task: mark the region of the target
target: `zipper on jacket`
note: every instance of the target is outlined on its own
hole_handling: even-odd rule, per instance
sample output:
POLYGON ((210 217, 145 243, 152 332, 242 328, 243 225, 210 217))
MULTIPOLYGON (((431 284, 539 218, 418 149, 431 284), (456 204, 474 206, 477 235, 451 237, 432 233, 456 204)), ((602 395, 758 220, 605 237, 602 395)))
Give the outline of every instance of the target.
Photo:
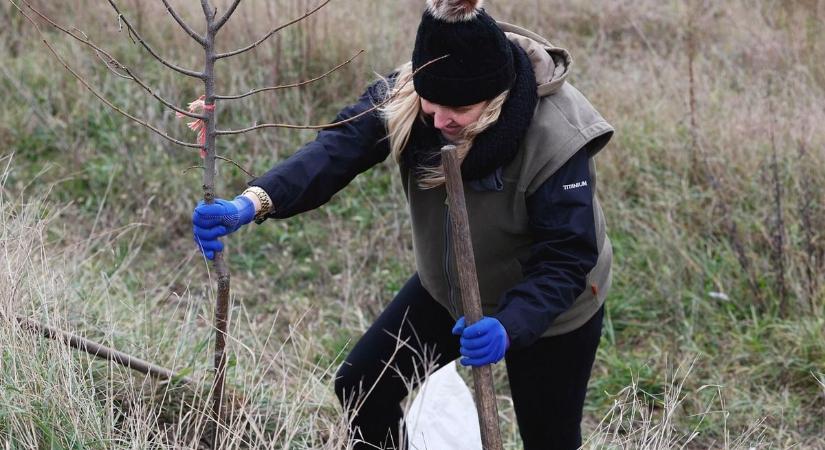
POLYGON ((458 309, 456 304, 452 280, 451 273, 451 267, 452 251, 450 225, 449 206, 445 204, 445 224, 444 228, 445 234, 444 268, 448 293, 448 301, 452 309, 454 317, 458 318, 458 309))

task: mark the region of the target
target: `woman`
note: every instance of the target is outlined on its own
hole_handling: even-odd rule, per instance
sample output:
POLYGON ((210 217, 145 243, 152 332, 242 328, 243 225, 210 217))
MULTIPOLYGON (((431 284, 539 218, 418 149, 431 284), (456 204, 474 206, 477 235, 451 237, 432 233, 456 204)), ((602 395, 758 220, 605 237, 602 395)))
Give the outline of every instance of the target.
POLYGON ((400 448, 399 428, 402 418, 400 403, 409 391, 404 379, 414 379, 423 354, 430 355, 439 366, 460 357, 463 365, 478 366, 505 360, 520 433, 527 449, 573 449, 581 445, 580 423, 586 389, 601 332, 604 299, 610 284, 611 248, 595 193, 593 156, 604 147, 614 131, 577 90, 565 82, 571 60, 568 53, 529 31, 494 21, 476 0, 428 0, 417 34, 411 62, 400 67, 394 75, 371 86, 355 104, 344 109, 336 120, 355 119, 319 133, 317 139, 255 181, 236 200, 197 206, 193 216, 195 239, 208 259, 223 248, 218 238, 255 219, 284 218, 318 207, 359 174, 392 154, 398 164, 410 211, 417 270, 347 356, 336 377, 335 390, 352 423, 357 448, 400 448), (443 172, 438 151, 446 142, 458 145, 484 314, 482 320, 466 328, 458 295, 448 227, 443 172), (389 97, 389 101, 378 110, 358 116, 389 97))

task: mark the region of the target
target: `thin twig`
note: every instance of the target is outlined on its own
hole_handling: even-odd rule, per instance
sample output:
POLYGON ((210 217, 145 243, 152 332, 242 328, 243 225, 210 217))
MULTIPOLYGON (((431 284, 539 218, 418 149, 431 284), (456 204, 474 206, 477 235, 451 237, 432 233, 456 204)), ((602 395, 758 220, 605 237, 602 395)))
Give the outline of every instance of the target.
MULTIPOLYGON (((95 55, 106 67, 109 71, 111 73, 117 77, 131 81, 135 81, 134 77, 128 74, 124 74, 119 72, 124 66, 107 53, 103 51, 93 47, 95 55), (108 58, 104 58, 105 55, 108 58)), ((88 35, 82 30, 76 27, 72 26, 72 29, 83 37, 86 41, 90 41, 88 35)), ((52 21, 36 10, 26 1, 26 5, 47 21, 51 22, 52 21)))
POLYGON ((186 174, 187 173, 191 170, 196 169, 205 169, 205 166, 201 165, 195 165, 197 166, 192 166, 182 171, 182 174, 186 174))
MULTIPOLYGON (((130 28, 127 27, 126 32, 127 36, 131 42, 135 45, 138 45, 138 43, 133 36, 130 28)), ((123 23, 122 16, 118 15, 118 21, 119 33, 123 32, 123 23)))
POLYGON ((239 99, 262 92, 291 88, 302 87, 322 79, 328 76, 351 62, 366 51, 362 49, 356 54, 348 60, 338 65, 321 75, 311 79, 300 82, 289 84, 256 89, 243 94, 235 95, 228 95, 224 96, 220 95, 216 95, 215 98, 221 100, 228 100, 239 99))
POLYGON ((215 58, 220 59, 233 56, 250 50, 256 47, 265 41, 274 34, 281 30, 305 19, 321 9, 328 4, 331 0, 326 0, 318 6, 307 12, 302 16, 282 25, 278 26, 256 42, 247 46, 247 47, 224 53, 217 54, 215 58))
POLYGON ((126 66, 121 63, 110 54, 92 42, 82 30, 77 30, 83 34, 83 39, 71 31, 61 26, 32 6, 26 0, 25 5, 52 26, 60 30, 82 43, 92 48, 111 71, 122 77, 133 81, 143 88, 147 92, 167 107, 186 116, 202 120, 206 118, 205 115, 193 113, 178 107, 158 94, 150 87, 145 83, 126 66), (127 75, 120 74, 114 71, 111 66, 113 63, 117 68, 124 71, 127 75), (105 56, 106 59, 102 59, 101 54, 105 56))
POLYGON ((205 38, 196 32, 185 22, 168 2, 167 0, 161 0, 169 13, 173 18, 187 34, 191 37, 202 46, 205 46, 206 42, 205 38))
POLYGON ((225 14, 213 24, 213 30, 216 32, 221 29, 226 22, 232 15, 235 11, 239 4, 241 0, 234 0, 233 4, 229 8, 225 14))
POLYGON ((223 161, 228 162, 234 165, 242 171, 247 175, 252 178, 256 178, 256 176, 251 173, 244 168, 236 162, 233 160, 222 156, 216 155, 215 154, 215 158, 223 161))
POLYGON ((180 67, 168 61, 162 57, 150 46, 146 42, 128 20, 121 12, 113 0, 107 0, 108 2, 118 15, 119 20, 122 20, 126 25, 131 34, 133 34, 137 40, 153 57, 164 65, 182 74, 195 78, 204 79, 204 74, 203 73, 180 67))
POLYGON ((193 148, 202 148, 202 144, 184 142, 171 137, 165 132, 133 116, 119 108, 113 104, 101 94, 96 91, 88 82, 70 67, 49 42, 45 37, 45 35, 33 19, 22 10, 13 0, 9 0, 14 6, 35 28, 40 36, 42 41, 63 66, 67 70, 85 87, 94 95, 105 104, 115 111, 137 123, 149 129, 169 141, 182 146, 193 148))
MULTIPOLYGON (((394 93, 381 102, 366 110, 347 119, 324 125, 300 125, 273 123, 262 124, 242 129, 234 130, 217 130, 216 135, 227 135, 240 134, 260 129, 269 128, 300 129, 325 129, 339 126, 358 119, 382 107, 394 98, 403 87, 413 79, 412 75, 408 80, 396 89, 394 93)), ((448 57, 450 55, 445 55, 432 60, 423 65, 413 72, 413 76, 420 71, 424 69, 429 65, 448 57)))

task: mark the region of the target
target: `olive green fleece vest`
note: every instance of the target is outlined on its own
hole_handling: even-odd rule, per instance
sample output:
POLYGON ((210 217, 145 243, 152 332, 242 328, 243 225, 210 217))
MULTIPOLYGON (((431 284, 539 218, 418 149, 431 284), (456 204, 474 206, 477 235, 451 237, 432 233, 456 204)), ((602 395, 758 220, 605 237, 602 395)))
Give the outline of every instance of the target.
MULTIPOLYGON (((522 265, 529 256, 532 243, 525 200, 580 149, 587 147, 592 156, 604 147, 614 130, 599 114, 579 91, 566 82, 554 94, 540 98, 534 117, 518 154, 502 171, 503 191, 477 192, 465 184, 464 188, 483 311, 486 316, 496 312, 503 293, 523 280, 522 265)), ((416 264, 423 287, 456 318, 463 315, 448 223, 445 186, 426 190, 420 189, 407 170, 402 169, 402 181, 410 208, 416 264)), ((594 269, 588 274, 586 288, 577 298, 569 310, 557 317, 542 336, 549 336, 567 333, 583 325, 602 306, 611 282, 612 247, 606 235, 603 213, 596 197, 595 169, 591 158, 590 164, 596 233, 599 256, 594 269)))

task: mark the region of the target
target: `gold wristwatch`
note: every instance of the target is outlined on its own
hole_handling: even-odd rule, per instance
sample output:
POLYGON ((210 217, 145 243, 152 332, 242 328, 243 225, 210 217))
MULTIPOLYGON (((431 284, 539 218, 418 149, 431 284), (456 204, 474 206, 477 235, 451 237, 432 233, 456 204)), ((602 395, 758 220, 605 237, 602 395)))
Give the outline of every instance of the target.
POLYGON ((250 193, 259 199, 261 207, 257 213, 255 214, 254 221, 258 224, 262 223, 266 218, 267 214, 273 210, 273 206, 269 196, 262 188, 255 186, 251 186, 245 190, 242 194, 243 195, 250 193))

